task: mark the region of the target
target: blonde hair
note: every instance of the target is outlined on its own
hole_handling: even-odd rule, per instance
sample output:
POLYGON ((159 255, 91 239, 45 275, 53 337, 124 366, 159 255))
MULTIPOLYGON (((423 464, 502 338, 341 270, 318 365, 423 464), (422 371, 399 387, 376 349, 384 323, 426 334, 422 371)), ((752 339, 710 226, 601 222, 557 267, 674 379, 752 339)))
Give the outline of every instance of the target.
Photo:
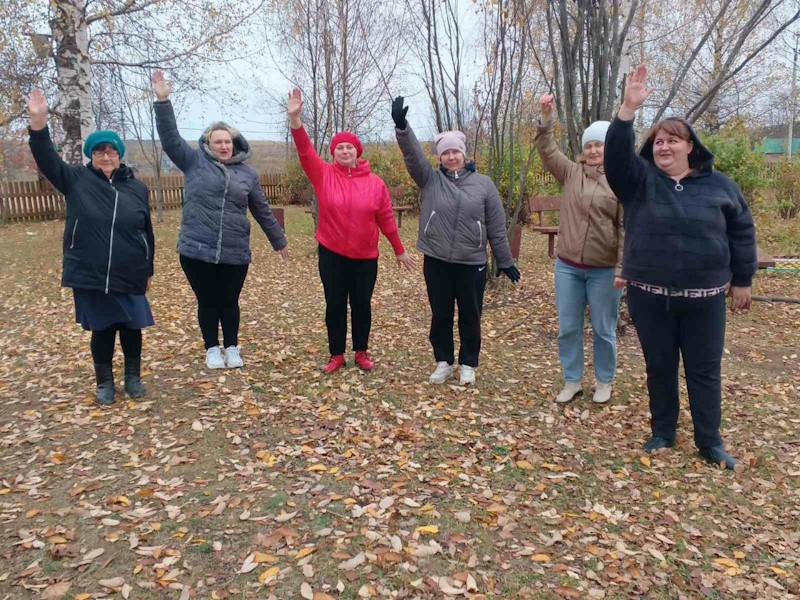
POLYGON ((217 121, 209 125, 204 131, 202 136, 204 141, 207 143, 209 142, 210 138, 214 131, 222 130, 227 131, 230 135, 233 140, 240 135, 239 131, 235 128, 222 121, 217 121))

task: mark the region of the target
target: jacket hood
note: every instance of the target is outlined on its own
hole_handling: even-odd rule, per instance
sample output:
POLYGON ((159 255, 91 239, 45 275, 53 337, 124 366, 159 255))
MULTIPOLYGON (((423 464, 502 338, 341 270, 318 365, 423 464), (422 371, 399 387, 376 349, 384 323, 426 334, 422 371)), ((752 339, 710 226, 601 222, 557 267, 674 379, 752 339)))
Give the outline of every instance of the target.
POLYGON ((231 133, 233 141, 233 150, 232 157, 223 163, 227 165, 242 163, 251 157, 252 151, 245 137, 235 128, 222 121, 211 123, 201 135, 198 141, 199 146, 203 151, 207 157, 217 162, 221 162, 212 151, 207 142, 207 137, 213 130, 220 129, 226 129, 231 133))
MULTIPOLYGON (((688 157, 690 168, 702 173, 712 172, 714 160, 714 156, 701 142, 691 125, 684 121, 689 130, 691 140, 693 144, 693 148, 688 157)), ((640 156, 655 166, 653 154, 653 143, 649 138, 642 146, 639 152, 640 156)))

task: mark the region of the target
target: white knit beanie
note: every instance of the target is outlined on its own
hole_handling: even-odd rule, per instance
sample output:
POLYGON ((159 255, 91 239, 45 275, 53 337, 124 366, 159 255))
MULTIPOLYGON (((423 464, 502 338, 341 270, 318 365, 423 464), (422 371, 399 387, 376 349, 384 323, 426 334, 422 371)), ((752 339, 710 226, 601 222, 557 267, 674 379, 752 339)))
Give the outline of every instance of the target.
POLYGON ((587 143, 592 142, 600 142, 605 143, 607 131, 610 125, 610 121, 596 121, 584 130, 582 137, 582 148, 586 146, 587 143))
POLYGON ((445 151, 453 149, 459 151, 466 156, 466 135, 460 131, 448 131, 437 134, 434 139, 437 156, 441 156, 445 151))

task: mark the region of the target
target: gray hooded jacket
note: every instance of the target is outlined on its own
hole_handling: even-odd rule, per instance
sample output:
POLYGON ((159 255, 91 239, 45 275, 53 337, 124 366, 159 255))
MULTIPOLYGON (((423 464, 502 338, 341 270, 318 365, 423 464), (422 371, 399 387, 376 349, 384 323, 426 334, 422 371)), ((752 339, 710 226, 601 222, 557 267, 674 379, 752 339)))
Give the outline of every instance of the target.
POLYGON ((487 242, 491 247, 499 267, 503 268, 514 265, 507 236, 504 210, 497 189, 489 177, 474 171, 474 164, 456 172, 445 172, 431 166, 411 127, 407 124, 405 129, 395 129, 396 138, 402 151, 407 170, 421 190, 421 209, 418 234, 417 249, 424 254, 448 262, 472 265, 481 265, 487 263, 487 242))
POLYGON ((251 257, 249 234, 251 225, 247 215, 248 207, 276 251, 288 245, 285 235, 276 220, 261 188, 257 172, 243 162, 251 156, 250 146, 241 134, 234 137, 233 157, 224 164, 216 159, 204 140, 205 132, 199 141, 199 148, 193 148, 179 135, 171 101, 155 101, 154 105, 157 128, 163 149, 171 160, 185 174, 185 179, 181 224, 177 249, 182 256, 206 262, 220 264, 249 264, 251 257))

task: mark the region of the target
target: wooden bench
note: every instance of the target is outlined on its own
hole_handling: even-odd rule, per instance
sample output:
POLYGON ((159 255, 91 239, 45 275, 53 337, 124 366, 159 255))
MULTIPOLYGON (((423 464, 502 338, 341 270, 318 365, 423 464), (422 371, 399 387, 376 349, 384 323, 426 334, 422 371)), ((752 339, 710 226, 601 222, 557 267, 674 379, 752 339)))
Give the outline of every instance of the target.
POLYGON ((759 269, 763 269, 776 266, 776 262, 774 258, 764 252, 761 248, 757 247, 757 260, 759 269))
POLYGON ((558 233, 558 226, 549 226, 545 225, 543 216, 545 212, 559 212, 562 200, 562 196, 537 196, 529 198, 529 207, 531 214, 535 214, 537 218, 537 222, 531 229, 544 235, 548 235, 548 256, 552 259, 555 255, 555 237, 558 233))
MULTIPOLYGON (((412 210, 411 206, 396 205, 396 202, 404 197, 404 191, 402 187, 393 187, 388 189, 393 206, 393 209, 397 223, 398 229, 402 227, 402 219, 403 213, 412 210)), ((301 201, 306 204, 311 202, 313 191, 311 188, 301 191, 301 201)), ((309 207, 304 213, 312 214, 312 211, 309 207)))

